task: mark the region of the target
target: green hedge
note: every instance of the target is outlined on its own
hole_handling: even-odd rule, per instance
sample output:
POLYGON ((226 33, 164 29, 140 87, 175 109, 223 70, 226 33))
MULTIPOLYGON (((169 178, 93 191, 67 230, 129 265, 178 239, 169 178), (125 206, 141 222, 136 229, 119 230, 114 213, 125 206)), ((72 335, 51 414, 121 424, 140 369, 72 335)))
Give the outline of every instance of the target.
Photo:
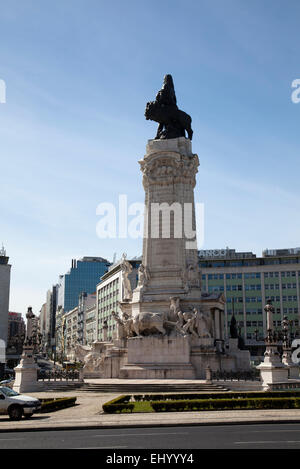
POLYGON ((41 406, 41 413, 44 413, 51 412, 74 406, 76 402, 77 397, 65 397, 67 398, 39 399, 42 405, 41 406))
POLYGON ((264 398, 279 397, 300 397, 300 391, 274 391, 270 392, 258 391, 259 392, 252 391, 247 392, 238 392, 196 393, 187 393, 165 394, 157 394, 133 395, 135 401, 139 401, 143 400, 150 401, 182 400, 209 399, 225 399, 248 398, 256 398, 260 397, 264 398))
POLYGON ((132 412, 134 408, 134 402, 129 402, 132 396, 128 395, 122 395, 104 404, 103 403, 103 408, 104 412, 109 413, 111 413, 132 412))
POLYGON ((252 409, 285 409, 300 408, 300 397, 266 397, 262 398, 258 398, 220 399, 209 399, 187 400, 165 401, 160 401, 152 402, 151 405, 155 412, 189 411, 212 410, 252 409))
POLYGON ((250 409, 269 409, 300 408, 300 392, 294 392, 284 391, 278 392, 253 392, 235 393, 195 394, 143 395, 123 395, 103 404, 103 412, 110 413, 134 412, 136 403, 148 401, 155 412, 190 411, 213 410, 250 409))

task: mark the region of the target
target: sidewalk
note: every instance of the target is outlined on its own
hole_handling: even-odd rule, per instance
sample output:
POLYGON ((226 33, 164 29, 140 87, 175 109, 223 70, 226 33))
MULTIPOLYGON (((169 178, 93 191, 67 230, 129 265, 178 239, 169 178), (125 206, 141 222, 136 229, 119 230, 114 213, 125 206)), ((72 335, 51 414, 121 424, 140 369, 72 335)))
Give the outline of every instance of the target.
POLYGON ((68 429, 78 429, 126 427, 139 427, 193 425, 216 425, 258 423, 295 422, 300 422, 300 409, 264 410, 213 411, 199 412, 142 413, 130 414, 104 414, 102 410, 102 404, 118 396, 120 394, 96 393, 90 393, 77 391, 60 393, 30 393, 30 395, 41 398, 48 397, 58 397, 77 396, 77 406, 50 413, 44 414, 35 414, 31 419, 14 422, 9 420, 8 416, 0 416, 0 432, 15 431, 51 430, 68 429))

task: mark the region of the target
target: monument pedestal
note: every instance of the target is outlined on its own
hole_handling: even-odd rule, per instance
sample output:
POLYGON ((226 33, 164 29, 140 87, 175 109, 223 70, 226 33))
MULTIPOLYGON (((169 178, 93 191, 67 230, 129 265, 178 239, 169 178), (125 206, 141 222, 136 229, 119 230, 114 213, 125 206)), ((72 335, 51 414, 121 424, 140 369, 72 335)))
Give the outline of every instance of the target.
POLYGON ((120 370, 120 378, 139 379, 195 379, 195 372, 190 360, 190 351, 189 338, 181 336, 167 337, 169 336, 152 336, 142 337, 134 337, 128 339, 128 357, 127 362, 120 370))
POLYGON ((291 355, 291 349, 289 348, 283 348, 282 362, 288 369, 288 378, 291 379, 300 379, 299 372, 299 365, 295 364, 292 360, 291 355))
POLYGON ((37 372, 39 368, 34 360, 33 353, 33 348, 30 346, 23 346, 23 352, 22 357, 19 365, 14 368, 15 374, 15 379, 13 389, 17 392, 21 393, 32 392, 40 390, 41 386, 37 379, 37 372))
POLYGON ((192 153, 191 141, 183 137, 171 139, 161 140, 148 140, 145 157, 139 161, 143 175, 143 184, 145 191, 145 218, 143 248, 142 274, 139 279, 139 285, 133 292, 130 307, 133 316, 146 312, 156 313, 164 315, 169 312, 171 297, 179 297, 181 301, 181 307, 185 310, 201 306, 201 277, 198 265, 198 256, 196 240, 196 228, 194 194, 194 190, 199 163, 198 155, 192 153))
POLYGON ((236 370, 239 371, 247 371, 251 369, 250 362, 250 354, 249 350, 240 350, 238 347, 238 338, 230 338, 228 342, 229 347, 228 348, 228 353, 231 357, 235 357, 236 361, 236 370))
MULTIPOLYGON (((127 331, 127 360, 120 369, 120 378, 143 379, 167 378, 172 379, 204 379, 207 365, 214 371, 221 370, 223 365, 230 369, 235 369, 237 360, 234 356, 228 358, 224 353, 224 312, 225 298, 222 293, 202 293, 196 234, 196 216, 194 192, 199 163, 198 156, 192 152, 191 141, 184 137, 149 140, 146 149, 146 154, 140 162, 145 193, 145 205, 143 251, 142 262, 139 269, 138 287, 131 293, 130 298, 123 301, 120 305, 123 317, 121 321, 116 317, 123 331, 127 331)), ((126 274, 122 284, 126 285, 126 274)))
POLYGON ((281 361, 277 347, 277 344, 267 344, 264 361, 256 367, 259 369, 263 388, 265 390, 272 388, 272 384, 279 383, 288 382, 288 367, 284 364, 281 361))

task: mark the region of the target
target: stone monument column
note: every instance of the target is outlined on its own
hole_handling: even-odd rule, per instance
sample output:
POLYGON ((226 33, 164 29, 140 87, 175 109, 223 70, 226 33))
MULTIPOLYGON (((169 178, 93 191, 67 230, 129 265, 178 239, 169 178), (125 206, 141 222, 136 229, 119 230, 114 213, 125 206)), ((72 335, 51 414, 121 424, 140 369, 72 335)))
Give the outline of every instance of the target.
POLYGON ((127 362, 120 370, 120 378, 148 378, 193 379, 204 374, 208 355, 202 356, 204 346, 213 363, 216 353, 213 314, 217 321, 218 340, 222 339, 222 316, 224 309, 224 294, 202 294, 201 281, 197 245, 194 191, 199 164, 198 156, 192 152, 192 138, 191 117, 177 107, 174 85, 171 75, 165 75, 162 89, 158 93, 155 100, 147 103, 145 113, 145 118, 159 123, 156 139, 148 140, 145 157, 139 163, 143 178, 143 185, 145 192, 145 205, 143 251, 142 261, 139 271, 138 286, 120 304, 121 311, 128 316, 127 331, 127 362))
POLYGON ((132 304, 133 316, 148 309, 151 303, 151 312, 165 313, 168 309, 170 302, 170 297, 179 296, 187 305, 192 307, 199 306, 201 295, 201 278, 198 262, 194 194, 194 190, 199 163, 198 155, 192 153, 191 141, 183 137, 174 139, 158 140, 150 140, 147 145, 145 158, 139 162, 143 176, 143 184, 145 191, 145 212, 143 250, 143 257, 139 285, 133 293, 132 304))

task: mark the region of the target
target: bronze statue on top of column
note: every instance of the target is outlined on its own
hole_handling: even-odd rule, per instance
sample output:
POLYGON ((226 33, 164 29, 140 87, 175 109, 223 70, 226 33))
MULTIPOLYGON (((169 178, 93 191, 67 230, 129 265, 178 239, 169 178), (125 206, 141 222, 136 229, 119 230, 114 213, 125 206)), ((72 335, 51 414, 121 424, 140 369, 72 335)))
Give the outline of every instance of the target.
POLYGON ((145 116, 147 120, 152 120, 159 123, 159 125, 155 139, 169 139, 181 137, 186 137, 186 131, 189 139, 192 140, 193 130, 192 132, 191 123, 192 119, 188 114, 178 109, 173 80, 171 75, 165 75, 163 85, 160 91, 157 93, 155 101, 148 102, 145 111, 145 116))

